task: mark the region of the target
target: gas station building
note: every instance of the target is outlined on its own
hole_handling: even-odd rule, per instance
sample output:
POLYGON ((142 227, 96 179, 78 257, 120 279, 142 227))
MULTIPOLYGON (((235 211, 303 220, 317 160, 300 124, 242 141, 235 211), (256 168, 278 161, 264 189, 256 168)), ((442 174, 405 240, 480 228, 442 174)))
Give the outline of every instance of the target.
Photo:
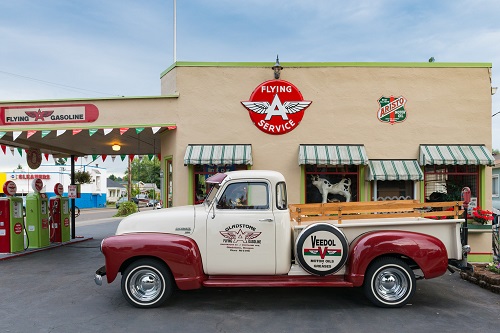
MULTIPOLYGON (((289 203, 321 203, 323 199, 313 180, 321 179, 349 192, 350 201, 365 201, 410 199, 422 202, 459 200, 460 189, 466 185, 471 189, 473 202, 484 209, 492 208, 491 165, 495 164, 491 152, 491 117, 491 63, 275 63, 208 63, 176 62, 161 74, 161 96, 61 100, 0 101, 0 145, 36 151, 30 155, 34 160, 45 154, 74 158, 89 155, 111 156, 124 154, 129 158, 140 155, 154 154, 160 157, 163 174, 161 190, 164 206, 168 207, 199 203, 207 189, 205 179, 218 171, 246 169, 267 169, 282 172, 287 180, 289 203)), ((491 226, 477 226, 470 234, 473 251, 471 258, 482 259, 491 254, 491 226)), ((328 193, 326 201, 346 201, 345 192, 328 193)))

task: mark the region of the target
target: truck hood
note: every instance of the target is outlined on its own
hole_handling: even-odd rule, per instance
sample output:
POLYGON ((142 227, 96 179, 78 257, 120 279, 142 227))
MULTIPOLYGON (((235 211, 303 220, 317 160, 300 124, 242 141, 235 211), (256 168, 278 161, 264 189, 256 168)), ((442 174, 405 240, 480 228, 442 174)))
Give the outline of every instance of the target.
POLYGON ((168 208, 135 213, 124 218, 117 227, 116 235, 131 233, 144 232, 170 233, 174 234, 185 235, 191 234, 194 230, 195 212, 195 206, 182 206, 180 207, 168 208))

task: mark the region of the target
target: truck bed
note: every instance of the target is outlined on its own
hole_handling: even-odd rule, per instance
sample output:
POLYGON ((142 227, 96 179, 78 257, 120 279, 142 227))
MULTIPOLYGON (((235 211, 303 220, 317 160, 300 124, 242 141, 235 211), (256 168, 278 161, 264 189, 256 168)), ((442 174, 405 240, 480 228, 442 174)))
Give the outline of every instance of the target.
POLYGON ((421 203, 414 201, 384 201, 378 202, 331 203, 321 204, 310 204, 290 205, 293 232, 294 236, 294 245, 297 237, 304 228, 313 223, 331 223, 343 231, 350 243, 358 236, 369 231, 392 230, 400 230, 428 234, 440 239, 446 247, 449 259, 462 259, 462 247, 460 243, 460 229, 464 219, 458 218, 463 212, 461 208, 462 202, 421 203))

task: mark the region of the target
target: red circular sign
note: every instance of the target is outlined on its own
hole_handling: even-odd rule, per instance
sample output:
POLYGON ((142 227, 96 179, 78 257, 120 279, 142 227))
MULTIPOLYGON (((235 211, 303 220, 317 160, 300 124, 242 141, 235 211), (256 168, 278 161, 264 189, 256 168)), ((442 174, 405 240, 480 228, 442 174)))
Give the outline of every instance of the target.
POLYGON ((55 194, 60 196, 61 195, 64 193, 64 189, 62 184, 60 183, 56 183, 54 187, 54 192, 55 194))
POLYGON ((292 83, 282 80, 270 80, 259 85, 250 96, 250 100, 241 102, 249 112, 250 117, 257 128, 268 134, 279 135, 287 133, 296 128, 302 119, 305 111, 312 102, 304 100, 300 91, 292 83))
POLYGON ((16 223, 14 226, 14 230, 15 234, 21 234, 23 230, 22 224, 20 223, 16 223))
POLYGON ((12 181, 6 181, 3 186, 3 192, 8 196, 12 196, 16 194, 17 190, 17 185, 12 181))
POLYGON ((32 184, 32 189, 36 192, 38 193, 39 192, 43 189, 43 181, 39 178, 35 178, 37 179, 33 179, 32 184))

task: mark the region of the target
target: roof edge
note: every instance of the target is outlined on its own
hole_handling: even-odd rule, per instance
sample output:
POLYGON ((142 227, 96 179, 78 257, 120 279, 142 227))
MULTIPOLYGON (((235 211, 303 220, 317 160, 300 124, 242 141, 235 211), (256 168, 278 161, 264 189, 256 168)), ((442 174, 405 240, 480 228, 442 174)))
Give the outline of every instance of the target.
MULTIPOLYGON (((308 68, 331 67, 371 67, 414 68, 492 68, 492 63, 472 62, 389 62, 284 62, 280 64, 284 67, 294 68, 308 68)), ((274 64, 274 62, 202 62, 178 61, 169 66, 166 70, 161 73, 160 78, 165 75, 173 69, 177 67, 267 67, 271 68, 274 64)))
POLYGON ((94 98, 79 98, 57 99, 30 100, 0 100, 0 105, 6 104, 25 103, 39 102, 43 103, 52 102, 64 102, 87 101, 94 101, 117 100, 126 100, 149 99, 161 99, 178 98, 180 94, 172 94, 170 95, 146 96, 125 96, 94 98))

